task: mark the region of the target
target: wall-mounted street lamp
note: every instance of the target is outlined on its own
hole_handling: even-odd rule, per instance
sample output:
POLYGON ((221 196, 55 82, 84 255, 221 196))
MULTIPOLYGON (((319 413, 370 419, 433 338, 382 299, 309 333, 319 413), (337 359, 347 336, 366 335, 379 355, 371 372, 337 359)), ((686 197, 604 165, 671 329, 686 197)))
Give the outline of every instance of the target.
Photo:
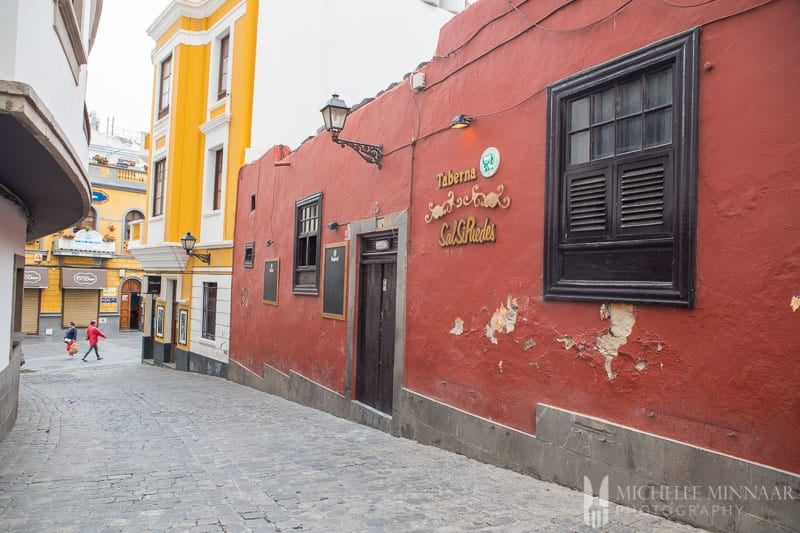
POLYGON ((338 138, 338 136, 344 127, 350 109, 341 98, 337 94, 333 94, 331 98, 324 107, 320 110, 323 116, 326 130, 330 132, 332 140, 343 147, 348 146, 353 149, 366 161, 377 165, 379 169, 382 167, 382 158, 383 154, 381 145, 371 145, 338 138))
POLYGON ((196 243, 196 238, 192 236, 190 232, 187 232, 185 236, 180 239, 182 246, 184 250, 189 256, 198 258, 202 262, 208 264, 210 263, 210 254, 204 254, 194 253, 193 250, 196 243))
POLYGON ((453 129, 460 129, 469 127, 473 119, 473 118, 467 115, 463 114, 459 114, 452 119, 449 127, 453 129))

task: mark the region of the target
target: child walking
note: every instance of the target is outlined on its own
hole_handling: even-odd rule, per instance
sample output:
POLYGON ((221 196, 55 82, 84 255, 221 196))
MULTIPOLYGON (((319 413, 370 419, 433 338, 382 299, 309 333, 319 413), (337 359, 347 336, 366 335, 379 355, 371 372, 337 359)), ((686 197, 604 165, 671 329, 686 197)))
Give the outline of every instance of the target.
POLYGON ((107 338, 96 326, 96 321, 92 320, 89 327, 87 328, 86 335, 89 342, 89 347, 82 359, 85 363, 87 360, 86 358, 93 349, 98 360, 101 360, 102 358, 99 354, 98 349, 98 345, 99 337, 107 338))
POLYGON ((66 350, 68 354, 68 357, 71 361, 74 357, 74 355, 77 351, 77 329, 75 323, 72 321, 70 321, 69 326, 70 326, 65 335, 64 340, 66 344, 66 350), (75 344, 75 348, 73 350, 73 344, 75 344))

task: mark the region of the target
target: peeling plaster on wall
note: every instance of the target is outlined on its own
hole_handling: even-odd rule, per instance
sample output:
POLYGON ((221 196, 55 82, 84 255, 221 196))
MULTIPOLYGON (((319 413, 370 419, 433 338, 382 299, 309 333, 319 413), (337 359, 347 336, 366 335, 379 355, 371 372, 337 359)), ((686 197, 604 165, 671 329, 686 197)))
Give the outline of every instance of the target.
POLYGON ((647 367, 647 363, 644 361, 638 361, 635 365, 635 369, 640 372, 642 372, 647 367))
POLYGON ((530 338, 523 344, 522 349, 523 351, 527 351, 529 350, 537 344, 533 338, 530 338))
POLYGON ((503 374, 503 360, 499 361, 498 366, 499 373, 503 374))
POLYGON ((506 332, 507 334, 513 332, 516 324, 518 306, 517 299, 509 295, 507 299, 507 305, 501 304, 496 310, 490 321, 486 326, 485 331, 486 336, 493 344, 497 344, 497 340, 494 333, 506 332))
POLYGON ((793 312, 796 312, 799 308, 800 310, 800 295, 796 295, 791 298, 790 306, 793 312))
POLYGON ((557 337, 555 340, 564 344, 565 349, 568 350, 573 347, 575 343, 573 338, 569 336, 566 336, 562 337, 557 337))
POLYGON ((248 289, 249 288, 245 287, 240 290, 239 299, 242 312, 242 317, 245 321, 250 318, 250 309, 249 305, 250 301, 250 294, 248 289))
POLYGON ((611 323, 609 332, 603 335, 597 339, 597 348, 605 359, 605 367, 609 380, 616 379, 617 373, 612 370, 611 363, 613 358, 617 356, 620 348, 626 343, 635 323, 634 309, 632 304, 610 304, 607 308, 611 323))
POLYGON ((462 317, 456 317, 455 321, 454 322, 454 327, 448 332, 451 334, 456 335, 460 335, 463 333, 464 327, 464 321, 460 318, 462 317))

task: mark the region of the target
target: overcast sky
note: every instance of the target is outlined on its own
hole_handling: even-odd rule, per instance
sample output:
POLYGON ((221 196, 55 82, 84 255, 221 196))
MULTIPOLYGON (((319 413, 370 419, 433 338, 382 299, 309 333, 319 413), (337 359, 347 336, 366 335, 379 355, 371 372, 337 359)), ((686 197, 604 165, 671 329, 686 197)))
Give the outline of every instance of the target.
POLYGON ((88 70, 87 105, 89 111, 96 111, 101 122, 101 131, 105 131, 106 118, 114 119, 116 128, 145 131, 149 130, 149 114, 151 109, 153 72, 150 56, 155 44, 145 30, 169 4, 170 0, 104 0, 97 37, 89 56, 88 70))

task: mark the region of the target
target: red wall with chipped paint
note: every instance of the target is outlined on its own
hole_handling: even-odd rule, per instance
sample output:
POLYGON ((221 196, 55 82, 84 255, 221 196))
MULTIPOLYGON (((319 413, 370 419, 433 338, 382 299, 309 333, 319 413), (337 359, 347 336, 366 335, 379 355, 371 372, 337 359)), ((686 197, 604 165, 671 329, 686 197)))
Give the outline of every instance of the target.
MULTIPOLYGON (((290 166, 274 166, 272 153, 242 170, 236 232, 236 264, 240 266, 243 243, 256 241, 256 266, 268 257, 281 257, 280 306, 266 306, 260 300, 262 270, 236 267, 233 284, 231 359, 260 374, 264 362, 284 372, 292 370, 341 393, 344 389, 346 323, 320 318, 320 298, 291 295, 294 200, 323 189, 323 224, 368 218, 377 201, 382 213, 410 210, 404 387, 458 408, 534 434, 536 403, 546 403, 791 471, 800 473, 800 364, 800 312, 792 313, 788 303, 800 290, 800 110, 796 95, 800 80, 800 53, 795 30, 800 4, 788 0, 760 1, 734 0, 681 9, 658 2, 633 2, 606 19, 622 2, 517 2, 521 15, 502 0, 482 0, 443 27, 436 57, 420 70, 426 72, 427 89, 414 94, 405 81, 360 108, 349 120, 344 137, 383 144, 386 154, 383 171, 331 143, 324 132, 284 160, 290 166), (696 308, 690 309, 636 304, 632 332, 610 364, 617 377, 609 379, 596 339, 608 332, 610 321, 601 318, 601 303, 552 302, 542 300, 547 85, 573 74, 696 26, 701 26, 696 308), (497 242, 444 248, 437 244, 443 219, 426 223, 429 205, 444 202, 448 191, 466 195, 477 182, 483 192, 502 184, 509 209, 461 208, 449 217, 489 217, 497 226, 497 242), (473 168, 487 146, 498 147, 502 163, 494 178, 438 190, 436 174, 473 168), (496 333, 496 345, 486 335, 487 322, 512 297, 519 307, 513 331, 496 333), (441 129, 459 112, 478 117, 468 130, 441 129), (458 317, 465 323, 462 335, 449 333, 458 317), (537 20, 542 28, 574 31, 554 32, 528 28, 537 20), (249 211, 251 193, 259 197, 256 211, 249 211)), ((344 240, 342 235, 323 229, 323 244, 344 240)))

